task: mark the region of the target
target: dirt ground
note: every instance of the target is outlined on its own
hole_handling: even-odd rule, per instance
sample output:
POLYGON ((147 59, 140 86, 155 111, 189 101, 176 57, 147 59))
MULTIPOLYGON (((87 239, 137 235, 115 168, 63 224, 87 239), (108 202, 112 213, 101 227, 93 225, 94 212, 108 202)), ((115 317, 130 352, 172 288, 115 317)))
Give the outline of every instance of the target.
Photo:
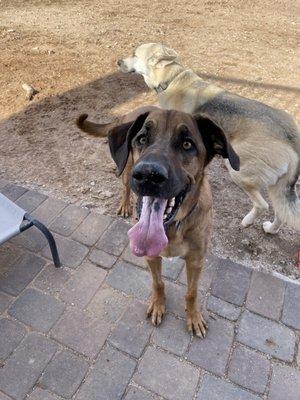
MULTIPOLYGON (((92 118, 100 122, 110 121, 114 116, 131 110, 140 105, 155 103, 155 95, 148 91, 142 79, 136 76, 127 76, 117 72, 115 63, 118 58, 131 53, 133 47, 144 42, 162 42, 177 50, 181 55, 184 64, 194 69, 204 78, 232 91, 286 110, 296 118, 299 116, 299 90, 295 87, 299 79, 299 58, 296 53, 299 47, 296 2, 292 0, 275 1, 239 0, 192 0, 188 2, 182 0, 145 2, 134 0, 95 0, 49 1, 29 0, 0 0, 0 177, 85 205, 102 213, 114 214, 118 204, 121 184, 116 178, 105 140, 86 137, 75 128, 74 120, 81 112, 88 112, 92 118), (27 101, 21 85, 26 82, 40 91, 31 102, 27 101)), ((240 228, 241 219, 250 208, 250 202, 244 193, 232 183, 221 161, 216 159, 208 169, 213 192, 215 212, 214 231, 211 249, 213 253, 254 267, 275 270, 294 278, 300 278, 300 271, 296 266, 296 254, 299 239, 294 232, 285 227, 278 235, 270 236, 263 233, 260 220, 252 227, 245 229, 240 228)))

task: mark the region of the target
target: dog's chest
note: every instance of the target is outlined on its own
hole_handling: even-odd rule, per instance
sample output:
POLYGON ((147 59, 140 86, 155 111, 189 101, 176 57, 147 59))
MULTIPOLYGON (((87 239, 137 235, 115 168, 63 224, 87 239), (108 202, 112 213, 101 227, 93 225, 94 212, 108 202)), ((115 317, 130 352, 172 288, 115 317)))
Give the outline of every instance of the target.
POLYGON ((172 233, 167 237, 169 238, 169 242, 167 246, 163 251, 161 254, 164 257, 171 257, 184 256, 187 254, 189 246, 187 241, 183 239, 182 235, 181 234, 177 234, 173 235, 172 233))

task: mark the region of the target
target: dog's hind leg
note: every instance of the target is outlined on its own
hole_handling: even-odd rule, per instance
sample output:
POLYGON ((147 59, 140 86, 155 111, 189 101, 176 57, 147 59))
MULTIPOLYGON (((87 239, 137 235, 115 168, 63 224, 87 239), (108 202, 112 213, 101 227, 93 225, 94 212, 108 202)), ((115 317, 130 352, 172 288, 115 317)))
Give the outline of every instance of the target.
POLYGON ((122 175, 123 189, 121 202, 118 210, 117 214, 123 216, 121 217, 128 218, 131 214, 130 193, 130 189, 129 176, 133 161, 129 158, 128 157, 128 161, 122 175))
POLYGON ((145 258, 152 275, 153 285, 153 289, 149 306, 147 312, 147 316, 151 318, 153 325, 159 325, 165 312, 165 297, 164 284, 162 278, 162 267, 161 263, 162 263, 161 257, 151 258, 145 258))
POLYGON ((251 178, 251 180, 247 177, 243 176, 242 172, 236 172, 230 168, 229 171, 230 175, 233 180, 249 197, 253 203, 253 207, 247 215, 243 219, 241 223, 242 227, 248 227, 252 225, 257 217, 269 208, 268 204, 262 196, 260 192, 260 185, 251 178))
POLYGON ((265 211, 267 211, 269 207, 267 202, 264 199, 261 194, 259 190, 255 188, 247 188, 243 187, 243 190, 246 192, 253 203, 253 207, 249 213, 244 217, 241 223, 243 227, 248 227, 252 225, 257 217, 265 211))
POLYGON ((226 161, 225 164, 234 183, 238 186, 248 195, 252 202, 253 206, 249 213, 245 215, 241 223, 242 227, 248 227, 252 225, 257 217, 264 212, 268 210, 269 206, 263 197, 260 192, 263 182, 258 179, 260 178, 256 176, 257 171, 247 164, 244 164, 240 170, 241 171, 236 171, 229 167, 228 163, 226 161))
POLYGON ((263 224, 263 228, 266 233, 274 234, 278 232, 282 224, 282 222, 281 220, 275 212, 275 217, 273 222, 269 221, 264 222, 263 224))

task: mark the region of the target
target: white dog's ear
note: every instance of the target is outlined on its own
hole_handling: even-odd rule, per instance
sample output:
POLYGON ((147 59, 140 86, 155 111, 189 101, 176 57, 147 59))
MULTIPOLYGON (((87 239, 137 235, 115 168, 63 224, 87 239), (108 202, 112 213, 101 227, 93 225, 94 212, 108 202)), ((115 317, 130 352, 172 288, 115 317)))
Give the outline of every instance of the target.
POLYGON ((162 68, 170 64, 180 57, 179 56, 175 50, 165 47, 164 46, 161 50, 157 51, 149 58, 148 63, 151 66, 158 68, 162 68))

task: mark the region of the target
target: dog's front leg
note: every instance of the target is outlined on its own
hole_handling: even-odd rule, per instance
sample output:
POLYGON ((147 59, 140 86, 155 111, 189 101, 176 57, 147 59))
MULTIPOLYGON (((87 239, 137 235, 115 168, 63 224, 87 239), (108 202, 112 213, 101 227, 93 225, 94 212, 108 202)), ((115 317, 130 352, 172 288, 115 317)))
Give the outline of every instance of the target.
POLYGON ((197 259, 193 257, 186 257, 186 267, 188 290, 187 288, 186 301, 187 327, 189 332, 193 332, 199 337, 205 337, 207 326, 205 321, 203 318, 201 313, 198 308, 197 299, 198 282, 203 266, 204 262, 203 258, 197 259))
POLYGON ((147 316, 149 317, 151 316, 152 323, 155 325, 159 325, 165 312, 165 299, 164 284, 162 280, 162 267, 161 265, 162 261, 161 257, 149 258, 146 257, 146 261, 152 275, 153 285, 153 289, 151 297, 149 306, 147 312, 147 316))

